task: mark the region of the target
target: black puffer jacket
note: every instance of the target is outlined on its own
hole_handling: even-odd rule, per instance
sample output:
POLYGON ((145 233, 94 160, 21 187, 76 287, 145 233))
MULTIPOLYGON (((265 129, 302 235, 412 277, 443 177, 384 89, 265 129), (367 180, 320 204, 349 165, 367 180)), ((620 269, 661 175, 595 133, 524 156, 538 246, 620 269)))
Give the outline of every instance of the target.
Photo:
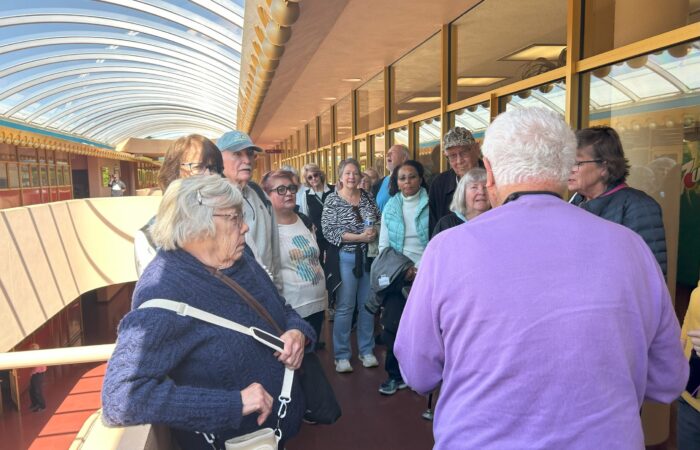
POLYGON ((611 186, 604 194, 590 201, 585 201, 578 193, 571 203, 577 204, 584 209, 600 217, 622 225, 634 231, 640 235, 651 249, 665 276, 667 269, 667 251, 661 207, 654 199, 642 191, 629 187, 625 187, 610 194, 606 194, 618 186, 611 186))

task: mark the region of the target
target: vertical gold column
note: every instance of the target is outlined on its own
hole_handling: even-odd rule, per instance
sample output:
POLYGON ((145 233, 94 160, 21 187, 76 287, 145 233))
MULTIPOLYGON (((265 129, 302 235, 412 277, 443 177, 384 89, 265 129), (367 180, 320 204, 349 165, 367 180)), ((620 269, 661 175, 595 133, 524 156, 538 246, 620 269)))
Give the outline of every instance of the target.
POLYGON ((408 145, 411 156, 412 159, 416 159, 417 155, 416 148, 416 137, 417 129, 415 129, 413 120, 409 120, 407 124, 408 136, 408 145))
MULTIPOLYGON (((451 73, 452 61, 452 56, 450 42, 450 24, 443 24, 441 30, 441 76, 440 95, 441 99, 440 114, 441 133, 440 140, 442 144, 442 138, 449 130, 447 107, 450 101, 450 84, 454 78, 451 73)), ((447 163, 445 158, 440 157, 440 172, 447 170, 447 163)))
POLYGON ((350 152, 348 155, 347 149, 345 157, 347 158, 351 157, 357 159, 357 152, 355 140, 355 137, 357 133, 357 122, 358 118, 357 101, 357 90, 353 90, 351 93, 351 134, 352 138, 350 145, 350 152))
MULTIPOLYGON (((570 126, 575 129, 580 128, 580 118, 579 113, 581 109, 581 105, 579 96, 580 90, 580 75, 576 71, 576 64, 580 58, 581 40, 582 6, 582 0, 568 0, 567 11, 567 44, 566 67, 566 90, 565 119, 570 126)), ((582 106, 587 107, 587 103, 582 106)))

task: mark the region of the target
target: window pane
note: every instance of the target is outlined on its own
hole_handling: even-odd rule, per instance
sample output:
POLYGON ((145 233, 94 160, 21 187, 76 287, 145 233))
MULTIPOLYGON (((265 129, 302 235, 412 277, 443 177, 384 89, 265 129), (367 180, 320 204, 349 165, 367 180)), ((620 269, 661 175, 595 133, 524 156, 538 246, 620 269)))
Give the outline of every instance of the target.
POLYGON ((4 189, 8 187, 7 170, 7 165, 3 163, 0 163, 0 189, 4 189))
POLYGON ((451 113, 454 119, 453 123, 455 127, 462 127, 470 130, 477 141, 483 140, 484 133, 489 124, 490 118, 490 103, 489 101, 465 108, 451 113))
POLYGON ((53 164, 48 167, 49 173, 49 185, 52 186, 56 186, 56 168, 53 164))
POLYGON ((306 134, 307 128, 305 125, 300 131, 299 147, 298 152, 301 153, 305 153, 307 150, 307 143, 306 134))
POLYGON ((640 1, 618 0, 586 0, 584 14, 584 57, 592 56, 699 21, 698 4, 696 0, 665 0, 661 2, 646 0, 640 1))
POLYGON ((358 160, 360 164, 361 171, 366 170, 368 161, 367 148, 367 143, 365 139, 362 139, 357 141, 358 156, 358 160))
POLYGON ((320 146, 327 146, 331 144, 331 111, 329 110, 320 115, 320 120, 321 128, 320 133, 321 137, 320 146))
POLYGON ((64 185, 72 185, 71 172, 70 167, 68 166, 64 166, 63 169, 64 180, 64 185))
POLYGON ((316 120, 315 118, 309 122, 308 127, 308 148, 311 150, 315 150, 318 146, 317 131, 316 120))
POLYGON ((545 84, 510 95, 504 97, 499 99, 502 105, 501 110, 508 110, 512 108, 543 107, 552 110, 560 115, 564 116, 565 112, 566 90, 565 84, 563 80, 545 84))
POLYGON ((19 179, 18 164, 8 164, 7 167, 8 184, 8 188, 19 188, 20 184, 19 179))
POLYGON ((27 187, 31 187, 30 174, 30 170, 28 165, 21 165, 20 168, 21 187, 25 188, 27 187))
POLYGON ((456 78, 451 87, 452 102, 492 90, 497 87, 546 72, 565 64, 567 2, 562 0, 534 0, 525 2, 518 0, 485 0, 456 20, 452 26, 452 45, 456 47, 456 78))
POLYGON ((41 185, 44 186, 48 186, 49 184, 47 166, 40 166, 40 175, 41 185))
POLYGON ((336 141, 339 141, 347 139, 351 137, 351 100, 350 96, 347 96, 340 100, 336 105, 336 141))
POLYGON ((379 135, 372 136, 373 142, 373 150, 374 154, 372 167, 381 175, 383 174, 386 175, 385 170, 385 137, 384 133, 377 134, 379 135))
POLYGON ((407 146, 409 145, 408 126, 404 126, 390 131, 391 137, 391 141, 392 145, 395 144, 402 144, 407 146))
POLYGON ((64 176, 63 167, 61 166, 57 166, 56 168, 57 180, 57 184, 58 186, 62 186, 67 184, 64 180, 64 176))
POLYGON ((696 286, 700 267, 700 232, 700 138, 698 120, 700 113, 700 50, 697 41, 626 61, 621 64, 599 68, 582 76, 583 99, 589 98, 588 105, 582 104, 588 114, 586 126, 605 125, 611 126, 618 131, 630 166, 627 182, 630 186, 645 191, 661 205, 666 236, 668 256, 668 284, 673 293, 677 284, 696 286))
POLYGON ((391 123, 440 107, 441 57, 441 37, 438 33, 398 61, 392 66, 393 96, 393 104, 391 114, 391 123))
POLYGON ((384 125, 384 80, 383 71, 359 88, 357 90, 357 101, 358 115, 357 132, 361 133, 378 128, 384 125))
POLYGON ((439 117, 425 120, 416 124, 417 128, 417 140, 418 142, 416 159, 422 163, 425 169, 425 179, 429 183, 435 175, 439 174, 440 170, 440 153, 441 127, 439 117))
POLYGON ((37 165, 31 165, 31 186, 36 187, 40 186, 39 170, 39 166, 37 165))

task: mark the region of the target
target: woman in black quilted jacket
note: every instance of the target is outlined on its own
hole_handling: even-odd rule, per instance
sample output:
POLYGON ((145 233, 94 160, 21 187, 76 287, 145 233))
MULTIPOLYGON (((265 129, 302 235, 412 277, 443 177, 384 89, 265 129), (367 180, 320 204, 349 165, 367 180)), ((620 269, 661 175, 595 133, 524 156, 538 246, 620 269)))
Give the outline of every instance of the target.
POLYGON ((575 193, 570 202, 598 216, 630 228, 641 236, 650 248, 665 276, 667 268, 667 251, 661 207, 654 199, 642 191, 628 186, 625 181, 629 173, 629 165, 624 153, 618 133, 612 127, 598 126, 577 131, 578 146, 576 160, 568 179, 568 190, 575 193))

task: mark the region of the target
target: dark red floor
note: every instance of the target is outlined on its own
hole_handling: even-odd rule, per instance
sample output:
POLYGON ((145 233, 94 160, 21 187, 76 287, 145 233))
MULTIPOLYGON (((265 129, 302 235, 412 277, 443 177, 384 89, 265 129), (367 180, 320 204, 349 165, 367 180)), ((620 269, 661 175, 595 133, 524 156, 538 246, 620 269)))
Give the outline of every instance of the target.
MULTIPOLYGON (((380 395, 377 390, 386 377, 383 368, 365 369, 356 357, 352 362, 355 371, 350 374, 338 374, 334 371, 330 337, 324 324, 324 338, 329 348, 318 352, 343 410, 343 415, 336 424, 329 426, 303 424, 300 434, 287 443, 287 450, 328 449, 428 449, 432 447, 432 424, 422 419, 420 415, 425 410, 427 403, 426 399, 407 389, 388 397, 380 395)), ((73 366, 62 378, 55 377, 44 385, 44 391, 47 402, 47 409, 37 413, 27 411, 19 414, 6 403, 5 414, 0 417, 0 449, 16 450, 27 449, 63 450, 68 448, 85 421, 94 411, 100 408, 100 392, 106 364, 73 366)), ((376 357, 383 363, 384 347, 376 347, 376 357)), ((29 402, 25 392, 24 404, 28 406, 29 402)))
POLYGON ((19 414, 6 400, 4 413, 0 418, 0 449, 16 450, 27 449, 42 449, 53 450, 68 449, 87 418, 101 406, 100 393, 106 364, 85 364, 70 366, 61 377, 53 376, 44 385, 44 393, 47 406, 45 410, 35 413, 28 410, 29 401, 26 392, 22 399, 25 410, 19 414))

